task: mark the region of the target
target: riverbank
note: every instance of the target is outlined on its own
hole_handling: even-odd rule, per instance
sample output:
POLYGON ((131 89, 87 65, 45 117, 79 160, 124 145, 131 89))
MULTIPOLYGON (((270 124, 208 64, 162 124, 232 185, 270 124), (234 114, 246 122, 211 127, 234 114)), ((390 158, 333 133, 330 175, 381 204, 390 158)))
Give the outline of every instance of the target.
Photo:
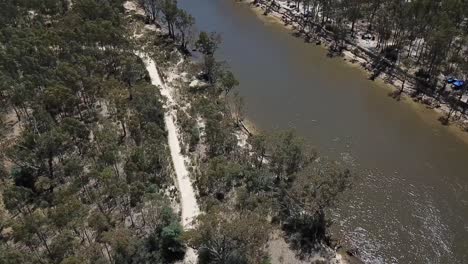
MULTIPOLYGON (((467 146, 451 133, 450 129, 457 130, 455 126, 440 126, 436 112, 410 100, 399 102, 388 96, 391 87, 381 86, 382 80, 369 81, 357 65, 343 63, 342 58, 326 58, 326 48, 313 46, 299 38, 291 37, 291 31, 279 24, 265 23, 255 15, 249 6, 231 1, 178 1, 196 17, 198 28, 222 33, 223 43, 220 47, 220 59, 228 60, 232 70, 240 81, 239 91, 245 99, 245 116, 263 131, 282 130, 293 128, 324 156, 342 163, 356 172, 356 181, 352 190, 332 213, 334 237, 338 238, 350 249, 359 249, 358 255, 367 263, 403 263, 407 262, 422 263, 433 260, 441 262, 459 263, 466 256, 463 235, 465 230, 463 220, 466 215, 466 163, 464 159, 468 152, 467 146)), ((268 22, 273 22, 273 17, 260 15, 268 22)))
MULTIPOLYGON (((380 71, 374 67, 375 62, 385 60, 380 54, 375 54, 365 46, 361 46, 364 42, 359 40, 354 43, 347 39, 344 40, 345 44, 341 52, 336 52, 331 49, 334 47, 333 34, 322 27, 319 35, 306 32, 301 32, 297 29, 302 28, 299 22, 302 18, 300 14, 295 14, 287 5, 286 1, 277 1, 278 8, 271 8, 271 3, 260 1, 256 4, 252 1, 241 1, 237 3, 249 5, 256 15, 265 22, 278 24, 290 30, 296 37, 303 38, 312 45, 319 45, 329 50, 330 57, 341 56, 348 65, 358 68, 369 75, 369 79, 374 80, 381 80, 384 84, 392 89, 388 94, 397 100, 406 99, 405 101, 411 101, 417 103, 435 111, 438 115, 437 119, 444 125, 448 125, 457 129, 451 129, 458 137, 462 138, 464 142, 468 142, 468 134, 464 133, 468 131, 468 115, 464 114, 462 110, 457 110, 453 107, 441 96, 433 96, 416 89, 417 78, 397 66, 387 67, 388 70, 380 71)), ((468 99, 468 97, 464 96, 458 104, 467 104, 463 101, 468 99)), ((359 32, 355 35, 361 35, 359 32)))
MULTIPOLYGON (((198 111, 202 109, 193 109, 197 104, 197 100, 193 98, 193 93, 198 89, 204 89, 196 85, 204 82, 197 78, 197 64, 189 57, 184 57, 175 49, 168 48, 165 52, 168 57, 173 58, 163 63, 145 61, 148 68, 152 72, 151 76, 154 83, 163 88, 162 92, 165 97, 169 99, 169 104, 168 111, 172 113, 177 128, 171 129, 171 131, 178 131, 177 137, 180 141, 180 151, 174 154, 172 149, 173 158, 178 156, 181 152, 186 154, 191 159, 187 163, 192 176, 195 181, 197 172, 203 169, 203 163, 211 162, 206 159, 208 145, 206 141, 205 126, 211 121, 200 117, 204 115, 198 111), (200 141, 195 149, 191 151, 190 132, 194 129, 200 131, 200 141), (187 128, 187 120, 197 120, 190 125, 193 127, 187 128), (172 87, 172 94, 168 95, 167 87, 172 87), (156 70, 155 64, 162 65, 156 70)), ((251 151, 247 141, 250 136, 260 133, 251 121, 245 120, 236 125, 232 124, 234 127, 233 134, 237 137, 238 145, 242 150, 242 152, 251 151)), ((344 251, 336 252, 331 248, 325 247, 319 251, 310 259, 315 260, 342 264, 351 263, 358 263, 344 251)), ((295 255, 298 253, 290 249, 288 244, 283 236, 276 236, 268 245, 271 250, 276 251, 280 245, 282 254, 273 256, 272 263, 283 263, 279 260, 285 257, 296 260, 296 263, 302 263, 300 259, 295 255)), ((147 51, 156 58, 160 60, 160 52, 156 46, 147 51)), ((182 212, 182 219, 185 223, 184 209, 185 205, 184 198, 184 190, 179 187, 181 192, 182 212)), ((143 31, 136 34, 143 37, 145 30, 148 30, 148 26, 143 26, 143 31)), ((166 120, 166 124, 169 130, 171 120, 166 120)), ((223 100, 218 104, 226 104, 223 100)), ((178 181, 180 187, 180 178, 178 181)), ((177 176, 179 179, 179 172, 177 176)))

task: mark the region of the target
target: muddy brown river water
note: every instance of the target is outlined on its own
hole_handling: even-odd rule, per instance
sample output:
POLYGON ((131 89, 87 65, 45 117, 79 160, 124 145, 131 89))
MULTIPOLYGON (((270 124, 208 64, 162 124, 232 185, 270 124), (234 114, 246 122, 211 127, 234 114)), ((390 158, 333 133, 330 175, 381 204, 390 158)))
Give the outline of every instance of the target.
POLYGON ((261 129, 269 130, 293 128, 315 146, 322 155, 345 163, 356 175, 354 188, 346 194, 339 207, 331 213, 334 220, 333 233, 350 246, 358 248, 364 261, 368 263, 468 263, 468 143, 449 128, 441 126, 438 122, 436 113, 421 106, 406 102, 398 102, 387 96, 389 90, 382 84, 369 81, 363 71, 344 62, 341 58, 329 59, 324 49, 292 36, 290 31, 279 25, 259 16, 245 4, 236 3, 232 0, 179 0, 179 5, 191 13, 197 20, 197 26, 200 30, 221 32, 223 41, 218 57, 227 61, 240 82, 240 92, 245 98, 248 119, 261 129))

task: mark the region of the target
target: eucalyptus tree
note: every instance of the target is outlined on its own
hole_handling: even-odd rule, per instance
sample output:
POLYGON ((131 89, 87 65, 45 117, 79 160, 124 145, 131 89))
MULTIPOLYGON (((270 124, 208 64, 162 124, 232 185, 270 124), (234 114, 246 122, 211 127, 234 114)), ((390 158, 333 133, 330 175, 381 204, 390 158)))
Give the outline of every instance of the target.
POLYGON ((162 0, 139 0, 139 3, 142 8, 143 8, 151 23, 156 23, 156 21, 161 11, 162 5, 162 0))
POLYGON ((328 235, 327 231, 329 224, 325 215, 325 210, 336 204, 338 195, 349 187, 351 174, 348 170, 341 170, 334 166, 319 164, 315 164, 305 168, 294 175, 294 180, 289 188, 280 191, 281 195, 279 199, 280 208, 279 213, 283 226, 286 231, 290 233, 294 243, 300 248, 307 250, 314 248, 319 247, 322 242, 328 242, 328 235))
POLYGON ((243 263, 248 264, 259 263, 263 263, 267 258, 264 248, 268 240, 268 236, 270 227, 263 218, 251 213, 240 214, 234 213, 216 211, 199 217, 197 227, 189 232, 185 235, 189 245, 198 250, 199 254, 199 263, 204 264, 219 264, 223 263, 228 264, 243 263), (226 215, 231 215, 231 217, 226 217, 226 215))
POLYGON ((221 36, 214 32, 209 33, 202 31, 199 35, 198 39, 195 43, 195 47, 204 55, 204 62, 203 64, 204 68, 204 72, 206 75, 208 81, 212 84, 216 83, 217 78, 220 76, 221 70, 221 64, 215 60, 214 55, 218 48, 221 43, 221 36))
POLYGON ((179 32, 180 37, 180 41, 182 49, 187 50, 187 47, 188 43, 193 39, 195 21, 194 17, 182 9, 179 9, 176 18, 175 22, 175 26, 179 32))
POLYGON ((167 24, 168 31, 171 38, 175 38, 175 34, 174 25, 176 22, 179 11, 177 4, 177 0, 160 0, 162 1, 161 8, 161 13, 163 14, 163 18, 167 24))

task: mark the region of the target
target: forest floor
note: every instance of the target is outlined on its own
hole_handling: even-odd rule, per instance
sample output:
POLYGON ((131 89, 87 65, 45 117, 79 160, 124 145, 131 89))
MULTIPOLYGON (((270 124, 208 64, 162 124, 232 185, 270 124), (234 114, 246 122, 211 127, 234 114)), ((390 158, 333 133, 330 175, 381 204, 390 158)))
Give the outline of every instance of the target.
MULTIPOLYGON (((406 71, 408 76, 413 74, 414 69, 402 69, 390 72, 384 71, 377 75, 377 79, 381 79, 384 83, 390 87, 396 92, 401 89, 403 83, 402 79, 406 79, 403 91, 399 96, 394 96, 398 101, 401 98, 406 98, 422 104, 435 111, 443 117, 447 116, 451 108, 447 102, 441 97, 433 96, 422 93, 417 93, 414 77, 405 77, 400 72, 406 71)), ((350 41, 347 39, 345 47, 341 54, 346 62, 354 66, 358 66, 367 73, 373 75, 375 70, 371 67, 375 60, 368 54, 372 54, 376 57, 380 56, 374 49, 376 44, 371 40, 359 40, 359 36, 367 33, 361 27, 357 26, 354 34, 358 39, 350 41)), ((300 19, 302 15, 294 10, 288 7, 287 1, 277 1, 280 7, 279 10, 271 9, 267 16, 264 11, 268 9, 267 3, 260 3, 254 6, 251 1, 245 2, 250 5, 252 9, 257 15, 269 18, 275 22, 282 25, 296 33, 300 25, 296 21, 300 19)), ((468 131, 468 115, 461 112, 463 111, 455 111, 451 118, 450 122, 464 131, 468 131)), ((312 41, 330 48, 333 44, 332 36, 324 34, 316 37, 312 41)), ((463 102, 468 102, 468 96, 464 95, 461 100, 463 102)), ((297 33, 297 37, 303 37, 301 34, 297 33)), ((446 91, 450 89, 447 86, 446 91)))
MULTIPOLYGON (((14 143, 15 141, 20 135, 23 130, 22 122, 18 120, 17 116, 13 110, 10 110, 5 116, 4 123, 6 126, 7 132, 5 135, 5 137, 0 144, 0 152, 2 152, 14 143)), ((3 155, 0 155, 1 158, 4 159, 4 164, 7 171, 11 170, 13 165, 10 160, 6 159, 3 155)))

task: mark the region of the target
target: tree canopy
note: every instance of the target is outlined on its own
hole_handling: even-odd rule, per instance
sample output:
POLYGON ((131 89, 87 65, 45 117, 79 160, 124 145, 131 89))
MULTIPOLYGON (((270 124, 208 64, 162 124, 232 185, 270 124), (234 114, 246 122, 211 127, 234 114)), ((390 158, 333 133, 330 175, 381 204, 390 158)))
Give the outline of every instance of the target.
POLYGON ((167 190, 173 186, 164 120, 163 100, 158 88, 151 85, 142 61, 132 52, 137 49, 127 32, 128 25, 124 14, 123 1, 93 0, 75 0, 72 5, 65 0, 31 1, 9 0, 0 2, 0 43, 0 64, 2 113, 14 113, 19 123, 16 133, 0 130, 14 140, 2 146, 2 162, 0 168, 2 207, 0 211, 0 257, 4 263, 172 263, 183 258, 185 251, 179 217, 171 207, 171 197, 167 190))

